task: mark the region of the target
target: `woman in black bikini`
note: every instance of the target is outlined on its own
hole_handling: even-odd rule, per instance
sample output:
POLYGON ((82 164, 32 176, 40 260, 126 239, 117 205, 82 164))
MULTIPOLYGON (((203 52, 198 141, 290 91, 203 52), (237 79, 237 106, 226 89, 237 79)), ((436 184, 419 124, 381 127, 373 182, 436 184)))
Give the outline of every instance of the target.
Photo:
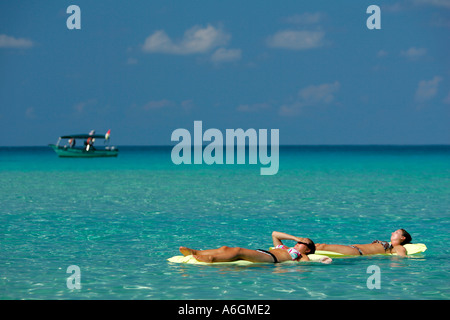
MULTIPOLYGON (((240 260, 245 260, 253 262, 262 262, 277 263, 291 260, 296 261, 309 261, 307 254, 313 254, 315 250, 315 246, 313 241, 307 238, 301 238, 284 233, 275 231, 272 234, 272 238, 275 248, 269 251, 261 249, 255 250, 237 247, 230 247, 224 246, 217 249, 200 250, 196 250, 185 247, 180 247, 179 250, 184 256, 193 255, 195 259, 199 261, 212 263, 215 262, 226 262, 240 260), (298 242, 295 246, 290 248, 282 244, 282 240, 292 240, 298 242)), ((330 263, 331 259, 327 257, 319 260, 324 263, 330 263)))
POLYGON ((403 245, 410 243, 412 239, 410 235, 406 230, 402 229, 398 229, 391 234, 391 243, 386 241, 382 241, 376 240, 369 244, 342 245, 326 244, 316 244, 316 250, 330 251, 339 253, 347 255, 367 255, 376 254, 391 253, 395 253, 400 256, 406 256, 406 250, 403 245))

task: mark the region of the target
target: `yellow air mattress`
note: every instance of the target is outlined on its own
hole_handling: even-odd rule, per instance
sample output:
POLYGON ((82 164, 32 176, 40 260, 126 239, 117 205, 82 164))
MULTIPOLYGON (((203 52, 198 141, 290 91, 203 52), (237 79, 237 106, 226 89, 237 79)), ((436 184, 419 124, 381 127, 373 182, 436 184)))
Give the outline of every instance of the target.
MULTIPOLYGON (((418 244, 408 244, 404 245, 405 248, 407 252, 407 255, 412 255, 425 252, 427 249, 426 245, 421 243, 416 243, 418 244)), ((335 252, 328 251, 316 250, 316 254, 331 257, 339 257, 354 256, 352 255, 347 255, 335 252)), ((395 253, 387 253, 385 254, 381 254, 384 255, 398 255, 395 253)))
MULTIPOLYGON (((316 250, 316 253, 308 255, 310 261, 315 262, 320 262, 321 259, 327 257, 335 258, 344 257, 349 257, 353 255, 346 255, 336 252, 316 250)), ((213 263, 207 263, 198 261, 191 255, 186 256, 175 256, 168 259, 169 262, 180 263, 194 264, 203 265, 210 265, 213 263)), ((404 245, 408 255, 412 255, 422 253, 426 251, 427 249, 426 245, 421 243, 415 244, 408 244, 404 245)), ((213 265, 250 265, 255 263, 249 261, 243 260, 238 260, 231 262, 214 262, 213 265)), ((294 261, 286 261, 281 264, 296 264, 300 262, 294 261)), ((395 253, 386 253, 385 255, 398 255, 395 253)))
MULTIPOLYGON (((203 265, 212 265, 210 264, 219 265, 247 265, 256 264, 254 263, 249 261, 243 260, 239 260, 231 262, 221 262, 207 263, 198 261, 191 255, 187 255, 189 256, 175 256, 168 259, 169 262, 180 263, 194 264, 203 265)), ((326 257, 325 255, 313 254, 309 255, 308 254, 309 259, 313 262, 320 262, 321 259, 326 257)), ((286 261, 281 263, 282 264, 297 264, 300 262, 294 261, 286 261)), ((264 264, 268 264, 270 263, 266 263, 264 264)))

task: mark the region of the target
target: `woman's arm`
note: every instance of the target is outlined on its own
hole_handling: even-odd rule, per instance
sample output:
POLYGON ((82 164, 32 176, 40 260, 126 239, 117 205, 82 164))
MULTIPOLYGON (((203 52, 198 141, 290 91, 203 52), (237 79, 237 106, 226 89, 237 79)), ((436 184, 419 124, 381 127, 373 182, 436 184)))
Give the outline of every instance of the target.
POLYGON ((298 237, 284 233, 275 231, 273 231, 272 236, 273 244, 274 246, 281 245, 283 244, 281 240, 287 240, 300 241, 298 237))
POLYGON ((302 258, 301 256, 300 261, 310 261, 309 256, 308 258, 307 254, 302 254, 302 258))
POLYGON ((406 249, 401 245, 397 245, 399 246, 394 246, 395 251, 397 254, 398 255, 404 257, 407 255, 406 249))

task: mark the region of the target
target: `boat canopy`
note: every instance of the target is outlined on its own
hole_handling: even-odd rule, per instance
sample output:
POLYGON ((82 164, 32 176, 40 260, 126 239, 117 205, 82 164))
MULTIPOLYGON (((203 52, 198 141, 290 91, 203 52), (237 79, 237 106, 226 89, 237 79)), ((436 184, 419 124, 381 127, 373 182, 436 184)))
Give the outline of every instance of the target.
POLYGON ((60 139, 69 139, 73 138, 78 139, 86 139, 90 138, 101 139, 105 139, 105 135, 99 134, 95 134, 91 135, 87 134, 75 134, 71 135, 65 135, 60 137, 60 139))

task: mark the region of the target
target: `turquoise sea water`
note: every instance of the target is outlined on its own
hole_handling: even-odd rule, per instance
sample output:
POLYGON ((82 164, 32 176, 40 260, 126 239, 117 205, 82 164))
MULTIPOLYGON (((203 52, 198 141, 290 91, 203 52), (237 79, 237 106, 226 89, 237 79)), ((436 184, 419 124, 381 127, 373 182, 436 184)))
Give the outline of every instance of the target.
POLYGON ((450 299, 449 261, 450 175, 450 147, 385 147, 381 146, 341 147, 282 147, 280 153, 280 171, 274 176, 259 175, 260 165, 174 165, 171 161, 169 147, 121 147, 119 158, 103 159, 59 159, 50 148, 0 148, 0 299, 316 299, 450 299), (258 249, 271 247, 271 232, 275 230, 312 238, 315 242, 346 244, 370 242, 375 239, 389 240, 391 232, 403 227, 413 235, 413 242, 425 243, 429 249, 423 255, 407 258, 383 256, 367 256, 334 260, 332 264, 304 263, 296 265, 204 266, 169 263, 166 259, 179 254, 178 247, 182 245, 198 249, 216 248, 225 245, 258 249), (367 288, 368 267, 373 265, 380 267, 381 289, 367 288), (67 267, 77 265, 81 273, 81 289, 69 289, 67 267))

